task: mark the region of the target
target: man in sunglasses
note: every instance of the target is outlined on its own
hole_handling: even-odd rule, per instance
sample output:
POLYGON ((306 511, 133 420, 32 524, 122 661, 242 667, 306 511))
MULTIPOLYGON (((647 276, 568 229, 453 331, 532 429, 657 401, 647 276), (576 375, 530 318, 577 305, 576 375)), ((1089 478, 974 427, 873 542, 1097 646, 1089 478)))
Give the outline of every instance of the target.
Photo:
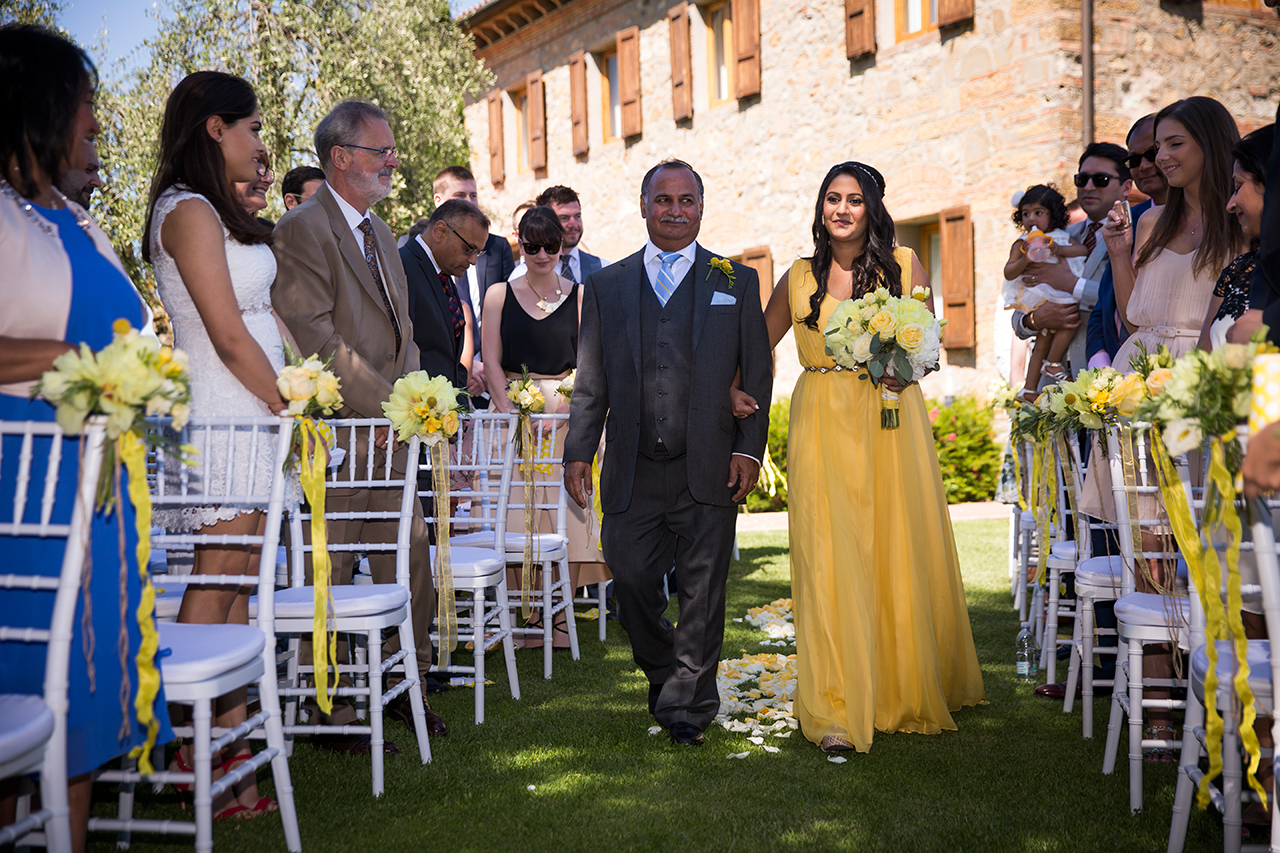
MULTIPOLYGON (((1144 212, 1154 205, 1163 205, 1168 191, 1168 183, 1162 171, 1155 166, 1154 114, 1148 114, 1134 123, 1126 139, 1129 155, 1126 162, 1137 190, 1148 196, 1148 200, 1132 206, 1131 221, 1136 223, 1144 212)), ((1089 367, 1108 366, 1129 333, 1127 326, 1122 322, 1117 309, 1111 270, 1109 261, 1100 284, 1098 300, 1088 320, 1086 355, 1089 367)))
POLYGON ((1070 374, 1076 375, 1087 366, 1086 345, 1089 314, 1098 301, 1101 283, 1109 265, 1107 249, 1099 231, 1106 215, 1116 201, 1126 198, 1132 187, 1131 177, 1127 164, 1128 151, 1113 143, 1093 143, 1085 149, 1073 180, 1077 190, 1077 200, 1088 219, 1068 227, 1067 232, 1090 250, 1081 276, 1074 275, 1067 264, 1029 263, 1024 280, 1029 284, 1046 283, 1059 290, 1073 295, 1074 303, 1046 303, 1030 313, 1015 311, 1012 318, 1013 329, 1021 339, 1033 338, 1042 329, 1077 329, 1068 351, 1070 374))

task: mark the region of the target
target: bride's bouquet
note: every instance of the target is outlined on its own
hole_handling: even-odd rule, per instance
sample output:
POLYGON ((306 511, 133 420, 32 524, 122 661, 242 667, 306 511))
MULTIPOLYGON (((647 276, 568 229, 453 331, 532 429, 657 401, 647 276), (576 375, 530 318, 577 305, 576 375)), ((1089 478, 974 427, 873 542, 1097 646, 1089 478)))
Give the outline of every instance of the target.
POLYGON ((882 287, 859 298, 845 300, 836 307, 825 330, 826 351, 841 367, 860 369, 860 377, 881 387, 881 426, 888 430, 899 426, 899 395, 881 386, 885 376, 893 377, 904 383, 920 380, 928 371, 938 369, 943 320, 936 318, 924 304, 929 295, 929 288, 915 287, 909 297, 895 297, 882 287))

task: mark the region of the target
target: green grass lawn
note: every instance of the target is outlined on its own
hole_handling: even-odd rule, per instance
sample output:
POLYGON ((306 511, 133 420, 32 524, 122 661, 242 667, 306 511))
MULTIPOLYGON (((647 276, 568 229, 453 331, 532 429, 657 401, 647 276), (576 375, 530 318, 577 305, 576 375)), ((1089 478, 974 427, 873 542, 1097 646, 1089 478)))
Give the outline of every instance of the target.
MULTIPOLYGON (((1018 626, 1006 579, 1007 521, 968 521, 955 525, 966 592, 989 704, 955 714, 959 730, 935 736, 878 733, 871 751, 836 766, 799 734, 773 742, 781 752, 770 754, 715 726, 701 749, 676 748, 662 735, 649 737, 645 685, 619 624, 610 622, 608 643, 597 642, 595 623, 580 624, 582 660, 558 651, 554 679, 541 679, 541 650, 518 651, 523 700, 510 699, 499 655, 492 658, 485 724, 472 725, 472 691, 458 688, 431 701, 448 722, 451 733, 432 742, 434 763, 420 766, 410 731, 395 721, 386 730, 403 751, 387 760, 386 794, 371 798, 368 761, 315 750, 300 742, 290 762, 305 851, 608 851, 641 850, 733 851, 1164 851, 1176 776, 1172 765, 1147 766, 1144 812, 1128 814, 1126 769, 1105 777, 1101 768, 1109 702, 1097 702, 1094 740, 1081 739, 1079 709, 1072 716, 1013 680, 1013 645, 1018 626), (746 760, 725 760, 729 753, 751 751, 746 760)), ((741 536, 741 561, 733 564, 728 593, 728 617, 790 594, 786 533, 755 533, 741 536)), ((215 848, 220 851, 285 850, 279 819, 215 825, 215 848)), ((728 621, 724 656, 781 650, 758 645, 766 636, 748 624, 728 621)), ((1221 848, 1221 824, 1213 814, 1193 813, 1186 850, 1221 848)), ((139 817, 179 817, 177 796, 169 791, 157 797, 143 792, 139 817)), ((135 849, 190 849, 189 838, 136 838, 135 849)), ((111 851, 114 839, 98 834, 91 847, 111 851)), ((109 814, 113 804, 102 802, 94 813, 109 814)))

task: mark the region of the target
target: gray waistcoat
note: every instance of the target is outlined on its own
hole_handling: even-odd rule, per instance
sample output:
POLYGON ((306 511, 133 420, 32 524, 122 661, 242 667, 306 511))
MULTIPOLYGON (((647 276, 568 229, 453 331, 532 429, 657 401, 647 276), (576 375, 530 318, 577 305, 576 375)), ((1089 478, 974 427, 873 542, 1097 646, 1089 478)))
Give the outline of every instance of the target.
POLYGON ((642 407, 640 421, 639 453, 650 457, 660 436, 672 458, 686 453, 687 425, 689 406, 689 380, 692 363, 692 316, 694 287, 692 268, 672 295, 666 306, 662 306, 649 283, 647 273, 643 278, 640 316, 642 364, 642 407))

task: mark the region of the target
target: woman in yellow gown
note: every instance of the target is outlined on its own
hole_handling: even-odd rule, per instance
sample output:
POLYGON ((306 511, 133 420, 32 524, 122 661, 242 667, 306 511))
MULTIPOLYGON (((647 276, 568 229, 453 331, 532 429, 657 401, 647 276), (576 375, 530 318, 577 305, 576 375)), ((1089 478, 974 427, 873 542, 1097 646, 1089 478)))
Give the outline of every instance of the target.
POLYGON ((874 730, 931 733, 957 729, 950 712, 983 701, 984 692, 965 601, 960 569, 929 420, 919 385, 901 388, 899 428, 880 428, 880 390, 856 372, 839 368, 825 351, 823 331, 837 303, 885 284, 896 295, 929 281, 911 249, 894 247, 894 224, 883 205, 884 179, 870 166, 845 162, 830 169, 816 203, 813 259, 799 259, 779 281, 765 311, 773 347, 793 327, 803 372, 792 395, 788 462, 790 551, 799 679, 793 708, 806 737, 827 751, 870 749, 874 730))

